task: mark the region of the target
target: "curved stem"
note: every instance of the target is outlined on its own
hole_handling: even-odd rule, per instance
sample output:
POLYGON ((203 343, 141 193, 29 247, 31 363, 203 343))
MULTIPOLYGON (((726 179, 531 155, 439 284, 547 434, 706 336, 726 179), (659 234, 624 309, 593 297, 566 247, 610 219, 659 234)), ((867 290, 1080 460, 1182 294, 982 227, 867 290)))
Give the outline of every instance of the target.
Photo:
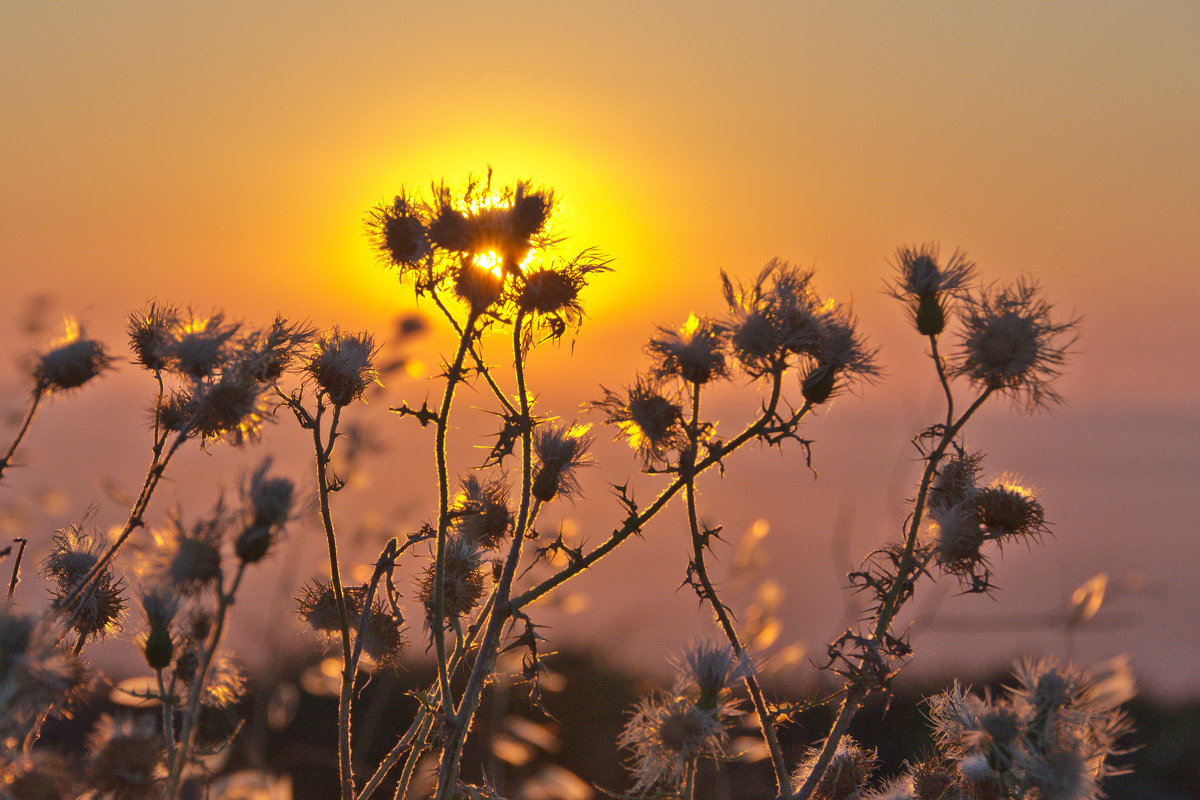
POLYGON ((76 614, 84 607, 87 597, 94 588, 98 577, 115 557, 119 549, 135 529, 144 524, 143 516, 154 492, 173 455, 188 437, 190 428, 186 427, 178 433, 165 454, 162 453, 166 438, 160 439, 155 442, 152 461, 141 490, 122 529, 106 552, 62 600, 60 604, 63 608, 76 607, 76 614))
POLYGON ((445 549, 449 526, 449 482, 446 455, 446 439, 449 417, 457 384, 461 380, 462 366, 474 332, 474 325, 477 315, 472 311, 463 330, 454 362, 448 371, 447 382, 437 420, 435 447, 439 489, 439 510, 436 545, 433 596, 434 605, 431 626, 437 661, 442 706, 447 717, 452 716, 454 707, 448 676, 445 636, 445 600, 444 596, 445 574, 445 549))
MULTIPOLYGON (((682 470, 686 480, 686 502, 693 549, 693 564, 707 599, 736 657, 742 658, 745 650, 730 616, 707 572, 704 554, 707 544, 704 536, 700 529, 696 506, 695 470, 692 465, 685 463, 682 470)), ((759 719, 761 731, 770 751, 779 797, 790 798, 788 774, 773 722, 756 676, 752 669, 746 671, 744 681, 759 719)), ((700 444, 700 385, 693 383, 691 419, 688 432, 690 443, 689 460, 693 461, 700 444)), ((689 766, 689 776, 694 775, 695 763, 689 766)), ((690 786, 686 796, 691 797, 690 786)))
POLYGON ((186 765, 192 745, 191 741, 199 713, 200 702, 209 673, 222 637, 230 608, 233 604, 247 564, 240 561, 228 593, 218 586, 218 606, 215 625, 210 644, 205 650, 200 664, 189 686, 188 701, 182 722, 178 743, 171 765, 164 797, 168 800, 174 800, 179 794, 183 770, 186 765))
MULTIPOLYGON (((516 410, 492 377, 490 370, 473 343, 469 343, 468 351, 476 365, 476 369, 483 377, 495 396, 509 414, 516 414, 516 410)), ((463 335, 463 330, 451 312, 444 304, 435 290, 429 291, 435 303, 460 337, 463 335)))
MULTIPOLYGON (((589 553, 512 600, 510 610, 515 611, 543 596, 556 587, 590 567, 635 533, 639 532, 646 523, 664 508, 667 504, 686 484, 686 479, 680 475, 641 513, 630 516, 621 527, 614 530, 610 537, 589 553)), ((694 471, 697 475, 720 462, 724 458, 766 429, 775 415, 780 400, 782 388, 782 374, 773 375, 771 394, 759 417, 734 438, 709 452, 705 458, 696 463, 694 471)))
POLYGON ((24 418, 22 423, 9 447, 4 455, 0 460, 0 479, 2 479, 5 471, 10 464, 22 440, 29 428, 39 406, 41 400, 44 395, 44 390, 36 389, 32 392, 30 406, 24 418))
MULTIPOLYGON (((925 503, 940 460, 961 429, 992 393, 993 389, 987 388, 968 408, 957 421, 947 427, 937 446, 928 456, 906 536, 905 545, 892 586, 881 607, 873 632, 874 640, 882 639, 904 603, 906 586, 913 568, 917 538, 923 518, 925 503)), ((847 687, 846 696, 807 780, 795 795, 798 800, 806 800, 811 796, 833 756, 852 719, 871 687, 857 684, 847 687)))
POLYGON ((931 343, 931 356, 935 364, 940 384, 943 390, 946 400, 946 427, 950 426, 953 420, 954 400, 947 376, 944 361, 940 355, 938 350, 936 334, 931 334, 929 338, 931 343))
POLYGON ((341 796, 342 800, 352 800, 354 793, 351 751, 350 715, 354 674, 348 609, 341 580, 335 530, 330 505, 329 465, 336 439, 341 407, 335 405, 329 431, 327 444, 322 438, 321 422, 326 408, 322 399, 318 395, 316 411, 311 428, 315 453, 320 513, 328 548, 331 583, 339 616, 343 661, 339 699, 338 756, 341 796))

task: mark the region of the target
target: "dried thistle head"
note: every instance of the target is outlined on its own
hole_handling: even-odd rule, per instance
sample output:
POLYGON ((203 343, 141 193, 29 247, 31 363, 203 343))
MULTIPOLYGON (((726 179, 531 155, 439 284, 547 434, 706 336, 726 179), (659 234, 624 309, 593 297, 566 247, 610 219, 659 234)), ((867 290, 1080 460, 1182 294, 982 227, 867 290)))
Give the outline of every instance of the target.
POLYGON ((501 477, 484 482, 473 474, 462 480, 461 488, 451 507, 454 528, 458 535, 487 548, 495 548, 508 536, 513 522, 513 514, 508 504, 509 488, 501 477))
POLYGON ((939 247, 936 243, 926 243, 916 247, 903 245, 897 249, 895 267, 897 273, 893 282, 888 285, 888 294, 906 303, 915 326, 920 334, 930 336, 942 333, 945 327, 950 306, 955 299, 963 295, 969 282, 973 280, 975 273, 975 264, 967 260, 964 252, 955 250, 945 264, 940 264, 939 247))
POLYGON ((1043 508, 1032 489, 1022 485, 1010 476, 1005 476, 993 482, 990 486, 977 490, 973 497, 980 521, 992 538, 1038 537, 1049 531, 1043 508))
POLYGON ((653 372, 656 377, 677 377, 687 382, 702 385, 728 376, 726 357, 727 338, 725 328, 713 320, 691 314, 683 326, 677 331, 660 327, 660 334, 650 340, 646 347, 646 352, 654 361, 653 372))
POLYGON ((677 664, 678 678, 677 685, 685 691, 694 689, 696 693, 696 705, 702 709, 715 711, 724 703, 731 689, 754 671, 747 656, 735 656, 729 646, 708 641, 702 641, 688 646, 683 652, 677 664))
POLYGON ((170 355, 169 366, 175 371, 194 380, 201 380, 213 377, 233 356, 232 343, 240 326, 232 323, 227 324, 222 313, 216 312, 208 317, 194 317, 181 323, 170 343, 170 355))
POLYGON ((12 600, 0 600, 0 750, 15 752, 22 741, 40 721, 46 712, 59 713, 64 711, 86 687, 87 677, 78 659, 61 645, 62 632, 57 623, 15 610, 12 600))
POLYGON ((373 365, 373 360, 377 352, 373 337, 368 333, 347 334, 335 328, 329 333, 322 335, 317 341, 315 352, 310 358, 305 369, 334 406, 346 406, 361 398, 370 384, 379 382, 379 376, 373 365))
POLYGON ((556 260, 548 267, 541 267, 524 274, 517 283, 515 302, 518 309, 534 317, 535 325, 527 329, 525 348, 531 347, 535 328, 546 332, 546 339, 559 340, 567 330, 579 327, 585 315, 580 299, 580 293, 592 276, 610 270, 610 261, 593 249, 586 249, 571 259, 556 260))
POLYGON ((403 192, 388 203, 380 204, 369 212, 366 222, 368 233, 382 260, 400 271, 401 276, 419 267, 421 262, 431 250, 421 208, 403 192))
POLYGON ((158 372, 167 368, 174 353, 176 339, 183 325, 183 319, 178 306, 162 304, 152 300, 148 302, 144 310, 131 312, 128 318, 127 329, 136 363, 147 369, 158 372))
POLYGON ((872 382, 881 374, 876 361, 876 350, 868 345, 865 339, 856 329, 857 322, 848 309, 828 303, 820 316, 820 338, 810 355, 810 362, 802 380, 802 394, 806 401, 814 405, 822 404, 848 386, 858 381, 872 382))
MULTIPOLYGON (((478 544, 458 535, 446 537, 444 553, 444 587, 443 616, 451 620, 465 617, 477 606, 484 593, 485 577, 483 570, 483 552, 478 544)), ((417 596, 424 606, 427 620, 430 624, 435 617, 435 564, 430 564, 419 579, 417 596)))
POLYGON ((33 371, 36 392, 40 393, 68 391, 82 386, 109 368, 113 359, 105 353, 102 342, 87 338, 86 333, 71 317, 65 321, 65 333, 47 350, 36 355, 33 371))
POLYGON ((107 714, 101 717, 88 741, 88 761, 86 771, 89 785, 98 792, 127 800, 139 800, 157 795, 161 787, 162 763, 165 752, 154 716, 149 715, 115 718, 107 714))
POLYGON ((728 734, 722 719, 711 711, 702 709, 686 697, 657 693, 640 700, 618 738, 618 745, 631 751, 630 766, 636 780, 632 791, 637 796, 653 789, 676 790, 682 785, 687 766, 699 757, 720 757, 724 752, 728 734))
POLYGON ((228 522, 219 503, 213 513, 189 526, 183 522, 177 509, 172 515, 167 529, 154 531, 158 549, 152 571, 156 578, 181 595, 195 596, 209 589, 219 587, 222 576, 221 561, 221 550, 228 522))
POLYGON ((100 560, 108 548, 107 538, 98 530, 73 523, 66 528, 57 530, 51 537, 51 550, 42 563, 42 573, 53 582, 54 607, 66 618, 71 620, 72 627, 82 639, 101 638, 119 628, 126 604, 123 594, 126 582, 114 574, 111 568, 106 566, 93 581, 92 586, 67 604, 66 599, 79 585, 87 574, 100 560))
MULTIPOLYGON (((863 796, 867 790, 866 785, 878 763, 876 753, 862 748, 850 736, 842 737, 833 756, 810 796, 819 800, 854 800, 863 796)), ((797 791, 806 783, 816 764, 819 750, 811 750, 792 775, 792 790, 797 791)))
POLYGON ((636 451, 643 464, 648 468, 654 463, 664 460, 671 450, 687 447, 687 436, 683 426, 683 413, 678 394, 654 378, 639 376, 624 397, 604 388, 604 398, 592 406, 607 413, 605 422, 618 428, 618 437, 625 438, 636 451))
POLYGON ((141 640, 141 648, 146 662, 152 669, 161 670, 170 666, 175 654, 175 641, 172 631, 172 625, 180 606, 181 596, 168 586, 161 583, 154 583, 143 586, 139 598, 146 620, 147 630, 141 640))
POLYGON ((728 327, 731 351, 743 368, 751 377, 760 377, 783 368, 790 354, 813 355, 821 337, 821 302, 811 287, 813 272, 774 258, 762 269, 751 286, 736 284, 722 271, 723 292, 730 312, 728 327))
POLYGON ((207 442, 224 440, 235 446, 259 440, 264 423, 270 418, 265 402, 265 387, 249 373, 239 369, 225 369, 216 379, 199 383, 173 397, 168 406, 160 411, 160 419, 168 430, 185 430, 207 442), (180 401, 182 407, 177 410, 171 406, 180 401))
POLYGON ((937 471, 928 491, 928 502, 931 507, 946 508, 966 503, 974 494, 977 488, 977 480, 982 468, 983 454, 978 452, 970 453, 956 445, 956 451, 954 455, 943 460, 938 466, 937 471))
POLYGON ((534 431, 534 453, 538 462, 531 490, 534 497, 546 503, 560 495, 569 498, 577 496, 581 490, 575 471, 580 467, 590 465, 590 458, 587 453, 594 439, 588 433, 590 425, 563 426, 551 423, 534 431))
POLYGON ((270 327, 253 331, 241 340, 237 359, 242 366, 243 371, 259 383, 271 383, 277 380, 290 368, 306 346, 316 337, 316 330, 306 322, 294 323, 281 316, 277 315, 270 327))
POLYGON ((964 376, 982 388, 1003 392, 1022 404, 1028 411, 1060 402, 1061 398, 1052 385, 1060 375, 1075 337, 1078 320, 1059 322, 1051 318, 1052 306, 1044 297, 1041 288, 1030 279, 1023 278, 1011 285, 991 288, 966 298, 961 339, 961 350, 953 373, 964 376))

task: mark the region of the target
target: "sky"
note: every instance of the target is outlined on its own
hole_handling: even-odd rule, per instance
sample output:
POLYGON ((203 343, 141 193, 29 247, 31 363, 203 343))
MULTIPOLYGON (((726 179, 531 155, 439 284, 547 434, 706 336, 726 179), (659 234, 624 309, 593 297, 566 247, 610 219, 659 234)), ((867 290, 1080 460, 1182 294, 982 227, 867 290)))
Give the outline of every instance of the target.
MULTIPOLYGON (((24 391, 17 362, 49 332, 23 333, 29 315, 76 314, 93 333, 120 347, 125 315, 152 297, 265 323, 277 310, 322 325, 387 332, 413 298, 375 258, 362 229, 367 210, 401 190, 493 169, 499 182, 527 179, 556 188, 569 252, 597 245, 615 265, 587 294, 589 319, 574 346, 546 351, 530 366, 547 409, 574 418, 580 402, 633 379, 647 335, 696 313, 721 312, 719 270, 748 279, 773 256, 816 269, 819 291, 851 304, 886 365, 884 381, 838 401, 811 424, 819 477, 814 481, 797 452, 751 452, 703 487, 702 508, 739 536, 759 518, 769 521, 767 576, 784 589, 782 638, 818 650, 840 625, 842 547, 855 562, 898 525, 916 473, 907 438, 938 417, 937 391, 920 341, 882 288, 898 245, 933 241, 966 251, 989 281, 1034 276, 1066 317, 1082 318, 1076 355, 1059 387, 1068 404, 1030 418, 1000 402, 984 414, 970 442, 989 453, 989 470, 1017 473, 1041 489, 1056 532, 1041 547, 1004 553, 996 599, 957 598, 940 586, 934 624, 915 628, 930 672, 982 666, 1033 649, 1097 660, 1127 652, 1149 686, 1171 694, 1200 693, 1197 519, 1200 515, 1200 381, 1194 332, 1200 268, 1200 6, 1190 2, 934 3, 345 3, 120 3, 6 3, 0 11, 0 241, 3 411, 19 413, 24 391), (1101 571, 1113 576, 1109 624, 1079 631, 998 632, 982 620, 1059 610, 1076 586, 1101 571)), ((145 448, 146 377, 127 364, 103 384, 57 402, 40 417, 0 501, 12 507, 61 491, 21 524, 55 526, 95 501, 105 525, 121 514, 100 490, 100 476, 136 486, 145 448)), ((586 579, 580 592, 636 599, 596 603, 557 625, 565 641, 594 642, 597 629, 625 642, 615 657, 651 662, 706 631, 708 620, 677 587, 686 563, 678 515, 586 579)), ((387 403, 421 400, 436 389, 427 379, 397 379, 367 412, 390 449, 374 457, 357 508, 408 527, 427 513, 428 499, 404 471, 426 458, 425 439, 386 416, 387 403)), ((594 484, 598 500, 559 512, 596 541, 616 517, 603 482, 633 476, 650 493, 626 449, 605 444, 594 484)), ((194 505, 206 501, 259 453, 190 454, 173 489, 194 505)), ((713 404, 731 431, 759 403, 753 387, 737 384, 713 404)), ((278 425, 263 445, 305 475, 298 432, 278 425)), ((449 340, 438 330, 410 347, 431 373, 449 340)), ((458 442, 466 453, 474 442, 469 425, 458 442)))

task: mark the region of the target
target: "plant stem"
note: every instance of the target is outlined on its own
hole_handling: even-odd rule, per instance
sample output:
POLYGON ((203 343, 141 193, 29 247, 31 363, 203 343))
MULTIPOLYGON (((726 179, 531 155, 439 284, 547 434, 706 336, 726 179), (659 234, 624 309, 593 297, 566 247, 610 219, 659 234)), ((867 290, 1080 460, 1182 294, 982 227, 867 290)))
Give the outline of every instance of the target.
MULTIPOLYGON (((693 547, 693 562, 696 574, 700 580, 705 594, 736 657, 742 658, 745 650, 730 616, 707 572, 704 554, 707 544, 700 529, 696 507, 695 469, 692 463, 699 450, 700 441, 700 384, 692 383, 692 412, 688 433, 690 445, 688 457, 681 466, 686 482, 686 502, 693 547)), ((790 798, 790 782, 773 722, 760 686, 752 669, 747 669, 744 680, 759 719, 761 731, 770 751, 779 797, 790 798)), ((694 775, 695 762, 689 766, 689 778, 694 775)), ((687 797, 692 796, 689 786, 687 797)))
POLYGON ((311 426, 315 451, 320 513, 328 547, 331 582, 338 611, 343 657, 338 720, 338 758, 341 796, 342 800, 352 800, 354 793, 351 751, 350 716, 354 673, 352 661, 349 615, 341 580, 335 530, 330 507, 330 489, 328 472, 333 448, 337 438, 337 428, 340 418, 341 406, 334 405, 327 443, 322 440, 321 421, 326 409, 322 397, 318 394, 316 411, 311 426))
POLYGON ((439 773, 438 798, 450 798, 459 770, 459 758, 474 714, 478 706, 486 679, 493 671, 504 624, 510 616, 509 601, 512 584, 528 529, 541 503, 535 503, 531 511, 532 466, 532 421, 524 372, 524 362, 521 344, 521 333, 525 313, 519 310, 513 328, 513 347, 522 429, 522 481, 521 502, 512 542, 495 591, 493 609, 456 717, 443 753, 439 773))
POLYGON ((446 455, 446 439, 449 417, 457 384, 461 380, 462 366, 473 335, 477 315, 472 311, 463 329, 454 362, 448 372, 446 386, 437 420, 435 449, 439 488, 439 512, 436 545, 433 595, 434 605, 431 625, 438 668, 438 678, 441 691, 440 701, 447 719, 454 714, 454 705, 449 683, 446 652, 444 615, 445 609, 444 587, 445 583, 445 553, 449 524, 449 482, 446 455))
POLYGON ((4 455, 0 460, 0 479, 2 479, 5 471, 12 462, 19 445, 29 428, 39 406, 41 400, 44 395, 44 391, 40 389, 34 389, 31 395, 31 403, 22 423, 9 447, 4 455))
MULTIPOLYGON (((627 519, 623 525, 613 531, 610 537, 585 556, 574 562, 512 600, 511 611, 515 611, 540 598, 559 585, 589 568, 632 535, 639 532, 645 524, 659 512, 686 484, 686 479, 680 475, 641 513, 627 519)), ((731 440, 713 450, 694 466, 697 475, 718 463, 725 457, 762 432, 774 417, 780 400, 782 388, 782 374, 774 374, 770 398, 757 419, 731 440)))
POLYGON ((188 703, 184 714, 176 751, 172 760, 164 797, 168 800, 173 800, 178 797, 181 786, 182 774, 190 753, 195 725, 198 719, 200 703, 208 676, 223 634, 228 615, 246 568, 246 563, 240 561, 228 593, 218 586, 218 605, 215 625, 210 644, 204 651, 201 662, 189 686, 188 703))
POLYGON ((19 545, 17 553, 15 557, 9 584, 7 591, 7 599, 11 600, 14 594, 16 588, 20 580, 20 567, 27 544, 27 538, 19 537, 12 540, 19 545))
MULTIPOLYGON (((926 499, 939 462, 954 439, 965 424, 994 391, 989 387, 978 397, 956 422, 947 426, 937 446, 927 458, 905 541, 905 548, 897 567, 896 575, 891 588, 881 607, 873 632, 873 639, 878 640, 884 636, 905 601, 905 591, 913 565, 917 538, 923 518, 926 499)), ((832 758, 854 715, 870 690, 869 685, 847 685, 845 698, 808 778, 795 796, 799 800, 806 800, 811 796, 832 758)))

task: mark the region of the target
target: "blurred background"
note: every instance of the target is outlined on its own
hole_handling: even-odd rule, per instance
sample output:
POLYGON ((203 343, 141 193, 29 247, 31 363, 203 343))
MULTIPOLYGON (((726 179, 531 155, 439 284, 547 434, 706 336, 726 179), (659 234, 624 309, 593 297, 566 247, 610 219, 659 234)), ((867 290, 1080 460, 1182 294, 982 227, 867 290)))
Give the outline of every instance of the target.
MULTIPOLYGON (((932 241, 968 251, 987 281, 1033 275, 1066 316, 1083 318, 1074 362, 1058 386, 1068 404, 1030 417, 999 402, 984 411, 966 441, 987 454, 986 474, 1014 473, 1039 490, 1055 535, 1033 549, 1010 548, 995 564, 996 597, 963 596, 947 581, 919 595, 908 680, 930 686, 951 675, 984 678, 1024 653, 1060 654, 1087 663, 1127 654, 1148 697, 1177 704, 1199 695, 1200 419, 1195 313, 1200 280, 1200 50, 1200 7, 1192 3, 670 3, 352 4, 334 10, 324 3, 7 4, 0 12, 0 100, 6 109, 0 173, 0 404, 6 433, 16 429, 28 393, 24 365, 72 313, 119 355, 117 373, 43 409, 0 493, 0 532, 27 536, 38 559, 51 532, 96 506, 96 525, 119 525, 148 460, 152 380, 125 362, 124 317, 152 297, 264 325, 277 311, 321 325, 375 331, 393 368, 366 407, 355 408, 351 485, 336 499, 347 563, 369 563, 387 536, 415 529, 436 510, 429 431, 387 413, 388 406, 433 397, 448 332, 374 257, 362 229, 365 212, 398 192, 493 169, 500 184, 526 178, 556 188, 567 252, 597 245, 614 261, 584 297, 590 317, 576 341, 535 353, 531 377, 541 412, 596 422, 579 405, 633 380, 647 336, 694 313, 720 313, 720 269, 749 280, 772 256, 815 268, 821 294, 851 303, 887 371, 880 383, 839 399, 809 421, 815 477, 798 449, 744 451, 702 483, 701 514, 727 531, 718 567, 734 607, 782 687, 813 686, 812 660, 857 612, 843 575, 899 528, 918 473, 910 438, 941 415, 934 373, 900 306, 881 292, 897 245, 932 241)), ((675 509, 536 613, 555 649, 583 652, 634 675, 659 676, 684 641, 716 633, 682 582, 687 550, 683 511, 675 509)), ((312 652, 290 599, 306 576, 323 573, 324 545, 315 527, 295 529, 287 551, 260 572, 257 602, 238 606, 231 645, 254 671, 312 652)), ((298 481, 311 473, 304 433, 281 418, 257 449, 183 452, 150 511, 159 521, 174 502, 199 514, 266 453, 298 481)), ((539 525, 594 544, 608 534, 620 514, 608 485, 627 481, 648 500, 663 481, 640 475, 631 450, 599 431, 599 467, 584 477, 587 500, 548 509, 539 525)), ((452 437, 452 470, 477 467, 491 422, 487 394, 462 395, 463 426, 452 437)), ((708 405, 728 433, 759 408, 754 386, 735 384, 708 405)), ((107 643, 92 654, 118 677, 137 673, 129 643, 107 643)), ((413 670, 422 668, 418 609, 412 604, 413 670)))

